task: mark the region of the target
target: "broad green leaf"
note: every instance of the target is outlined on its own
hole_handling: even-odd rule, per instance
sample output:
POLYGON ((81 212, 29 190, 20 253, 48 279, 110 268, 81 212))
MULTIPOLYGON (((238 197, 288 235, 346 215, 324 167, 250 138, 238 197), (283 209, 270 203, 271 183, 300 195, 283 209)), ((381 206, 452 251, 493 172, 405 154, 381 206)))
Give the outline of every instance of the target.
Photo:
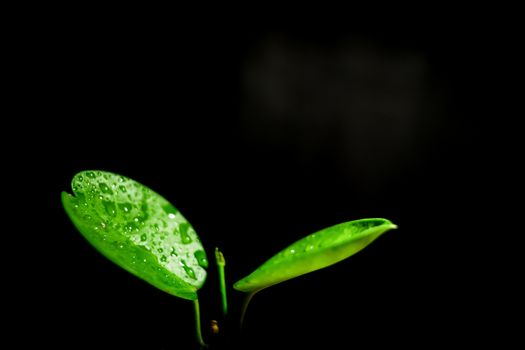
POLYGON ((243 292, 254 293, 262 289, 304 274, 329 266, 351 256, 364 248, 386 231, 397 228, 393 223, 385 219, 361 219, 340 224, 324 229, 297 241, 272 257, 249 275, 234 284, 234 288, 243 292))
POLYGON ((176 208, 165 199, 147 187, 126 177, 103 171, 84 171, 75 175, 72 181, 73 195, 62 192, 62 203, 68 215, 81 234, 101 253, 121 267, 158 288, 172 295, 191 300, 197 299, 197 290, 201 288, 206 278, 206 270, 208 263, 204 249, 194 229, 176 208))

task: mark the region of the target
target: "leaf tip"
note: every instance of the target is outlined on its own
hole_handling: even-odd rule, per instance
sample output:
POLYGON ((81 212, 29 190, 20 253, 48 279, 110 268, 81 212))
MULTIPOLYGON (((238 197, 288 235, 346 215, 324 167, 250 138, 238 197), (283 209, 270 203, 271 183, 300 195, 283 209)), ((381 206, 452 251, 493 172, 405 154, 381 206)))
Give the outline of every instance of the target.
POLYGON ((245 292, 244 287, 243 289, 243 284, 244 284, 242 280, 240 280, 235 283, 234 282, 233 288, 238 291, 245 292))

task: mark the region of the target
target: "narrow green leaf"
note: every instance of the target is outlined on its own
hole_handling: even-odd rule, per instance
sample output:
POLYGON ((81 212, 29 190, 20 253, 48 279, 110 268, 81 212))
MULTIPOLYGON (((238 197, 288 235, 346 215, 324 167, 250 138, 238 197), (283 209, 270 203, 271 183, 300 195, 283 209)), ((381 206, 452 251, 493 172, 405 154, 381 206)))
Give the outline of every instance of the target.
POLYGON ((75 175, 72 181, 73 195, 62 192, 62 203, 68 215, 78 230, 97 250, 119 266, 156 287, 172 295, 191 300, 197 299, 197 290, 201 288, 206 278, 206 269, 208 262, 203 247, 194 229, 176 208, 165 199, 147 187, 126 177, 104 171, 84 171, 75 175))
POLYGON ((340 224, 324 229, 297 241, 272 257, 249 275, 234 284, 234 288, 243 292, 252 293, 284 281, 331 265, 349 257, 361 250, 388 230, 398 228, 393 223, 385 219, 361 219, 340 224))

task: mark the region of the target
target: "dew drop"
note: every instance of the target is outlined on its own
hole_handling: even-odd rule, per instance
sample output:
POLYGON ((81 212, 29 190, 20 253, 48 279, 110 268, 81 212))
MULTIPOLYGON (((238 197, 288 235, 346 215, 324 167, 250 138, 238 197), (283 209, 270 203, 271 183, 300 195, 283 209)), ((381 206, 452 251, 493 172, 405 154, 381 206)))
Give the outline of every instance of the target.
POLYGON ((111 216, 116 216, 116 207, 114 203, 109 201, 103 201, 102 203, 107 214, 111 216))
POLYGON ((308 245, 305 249, 305 251, 310 251, 314 249, 314 245, 308 245))
POLYGON ((170 204, 169 203, 167 204, 162 206, 162 209, 167 213, 169 218, 172 219, 176 218, 175 217, 176 212, 177 214, 177 209, 170 204))
POLYGON ((202 250, 197 250, 194 254, 194 255, 198 262, 199 266, 206 268, 208 267, 208 261, 206 255, 206 253, 202 250))
POLYGON ((140 237, 141 241, 146 241, 147 239, 147 235, 146 234, 142 234, 140 237))
POLYGON ((148 215, 148 210, 149 208, 147 203, 145 202, 144 201, 141 205, 141 210, 143 214, 143 215, 146 219, 148 215))
POLYGON ((105 183, 101 182, 99 185, 101 191, 106 194, 112 195, 113 193, 113 192, 109 186, 105 183))
POLYGON ((190 236, 189 237, 188 232, 191 226, 187 222, 185 223, 181 223, 179 226, 178 231, 180 232, 181 238, 181 242, 184 244, 188 244, 192 242, 192 240, 190 236))
POLYGON ((158 248, 158 252, 161 253, 165 250, 162 248, 158 248))
POLYGON ((290 254, 295 254, 296 250, 294 249, 290 249, 289 253, 290 251, 290 254))
POLYGON ((120 202, 119 207, 123 212, 128 213, 132 210, 132 205, 129 203, 121 203, 120 202))
POLYGON ((127 191, 126 187, 122 185, 120 185, 119 188, 120 191, 124 193, 128 192, 127 191))
POLYGON ((81 175, 80 174, 77 178, 78 181, 81 182, 83 181, 83 176, 81 175))
POLYGON ((86 176, 93 179, 93 178, 97 177, 96 176, 94 172, 89 172, 91 171, 87 172, 86 171, 86 176))
POLYGON ((137 232, 138 230, 137 226, 132 222, 130 222, 126 224, 124 228, 125 228, 126 231, 130 233, 136 230, 137 232))
POLYGON ((160 259, 161 262, 166 262, 167 261, 167 257, 164 255, 162 255, 160 259))
POLYGON ((184 269, 186 274, 191 278, 195 280, 196 280, 196 276, 194 270, 186 264, 185 260, 181 260, 181 264, 183 268, 184 269))
POLYGON ((125 181, 124 177, 120 176, 118 177, 118 181, 122 183, 123 182, 125 181))

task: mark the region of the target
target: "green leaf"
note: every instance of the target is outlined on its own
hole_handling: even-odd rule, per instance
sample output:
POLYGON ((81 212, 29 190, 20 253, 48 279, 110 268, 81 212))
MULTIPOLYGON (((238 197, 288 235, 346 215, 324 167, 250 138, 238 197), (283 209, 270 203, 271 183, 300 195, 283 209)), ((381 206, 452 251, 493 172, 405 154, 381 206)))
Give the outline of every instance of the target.
POLYGON ((75 175, 72 181, 73 195, 62 192, 62 203, 68 215, 78 230, 97 250, 119 266, 156 287, 172 295, 191 300, 197 299, 197 290, 201 288, 206 278, 206 270, 208 263, 203 247, 194 229, 176 208, 165 199, 147 187, 126 177, 103 171, 84 171, 75 175))
POLYGON ((386 231, 397 228, 393 223, 385 219, 361 219, 340 224, 324 229, 297 241, 272 257, 249 275, 234 284, 234 288, 243 292, 254 293, 260 290, 295 277, 329 266, 351 256, 364 248, 386 231))

